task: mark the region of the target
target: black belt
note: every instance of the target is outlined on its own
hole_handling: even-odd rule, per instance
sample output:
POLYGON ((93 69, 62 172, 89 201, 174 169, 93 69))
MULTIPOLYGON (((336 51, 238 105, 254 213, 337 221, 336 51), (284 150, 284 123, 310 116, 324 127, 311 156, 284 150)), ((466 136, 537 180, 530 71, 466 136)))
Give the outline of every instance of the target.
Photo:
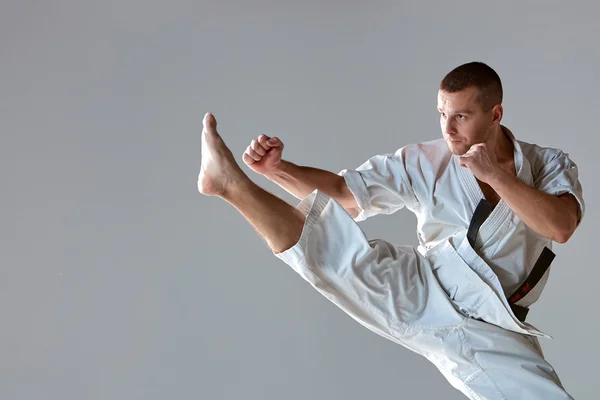
MULTIPOLYGON (((532 270, 526 279, 512 295, 508 297, 508 302, 516 317, 522 322, 524 322, 529 311, 529 308, 513 304, 521 299, 532 290, 535 285, 540 281, 554 259, 555 255, 546 245, 538 258, 532 270)), ((474 248, 477 235, 481 226, 494 209, 494 205, 486 199, 481 199, 472 217, 467 234, 467 238, 472 248, 474 248)))

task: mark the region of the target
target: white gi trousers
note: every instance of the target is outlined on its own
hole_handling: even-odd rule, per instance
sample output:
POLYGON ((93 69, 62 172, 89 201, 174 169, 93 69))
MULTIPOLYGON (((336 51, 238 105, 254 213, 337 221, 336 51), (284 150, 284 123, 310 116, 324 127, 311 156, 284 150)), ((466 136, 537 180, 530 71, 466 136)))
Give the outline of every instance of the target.
POLYGON ((296 206, 306 217, 301 237, 293 247, 275 255, 291 267, 318 291, 358 322, 372 331, 425 357, 437 367, 451 385, 471 399, 484 400, 543 399, 573 399, 565 390, 552 366, 545 359, 536 336, 510 330, 482 320, 477 313, 501 313, 485 304, 493 294, 493 290, 479 290, 477 281, 468 282, 470 295, 459 299, 453 298, 440 284, 435 265, 411 246, 391 244, 381 239, 368 240, 360 227, 341 205, 323 193, 316 190, 296 206))

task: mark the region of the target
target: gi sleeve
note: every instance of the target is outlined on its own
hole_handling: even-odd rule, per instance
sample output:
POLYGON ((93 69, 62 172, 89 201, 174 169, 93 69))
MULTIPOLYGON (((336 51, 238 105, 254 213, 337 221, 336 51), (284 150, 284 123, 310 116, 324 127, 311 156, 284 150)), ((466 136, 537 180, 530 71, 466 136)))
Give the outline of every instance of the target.
POLYGON ((535 187, 544 192, 554 195, 558 195, 566 193, 572 194, 578 201, 580 208, 580 217, 578 224, 583 218, 585 210, 585 204, 583 198, 583 190, 578 177, 578 167, 569 157, 568 153, 559 151, 553 155, 548 159, 535 180, 535 187))
POLYGON ((353 219, 358 222, 379 214, 391 214, 406 206, 413 210, 417 207, 417 200, 407 174, 403 151, 402 149, 392 154, 375 155, 355 169, 345 169, 337 174, 343 176, 349 190, 353 194, 359 208, 359 214, 353 219))

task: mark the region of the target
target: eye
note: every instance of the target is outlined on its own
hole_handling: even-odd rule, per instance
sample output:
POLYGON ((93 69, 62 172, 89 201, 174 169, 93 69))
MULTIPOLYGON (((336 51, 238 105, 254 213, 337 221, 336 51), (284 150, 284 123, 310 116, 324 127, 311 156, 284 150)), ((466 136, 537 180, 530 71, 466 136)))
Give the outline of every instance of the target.
POLYGON ((465 115, 459 114, 457 116, 458 119, 464 120, 466 118, 465 115))

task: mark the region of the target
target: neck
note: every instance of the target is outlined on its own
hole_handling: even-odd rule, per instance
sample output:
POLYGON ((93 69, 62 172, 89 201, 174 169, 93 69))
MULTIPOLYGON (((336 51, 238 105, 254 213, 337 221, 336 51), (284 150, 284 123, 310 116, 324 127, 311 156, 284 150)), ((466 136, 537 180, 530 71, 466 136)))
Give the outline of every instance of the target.
POLYGON ((496 155, 498 163, 503 163, 512 161, 514 158, 514 146, 511 139, 507 136, 501 126, 499 125, 495 131, 491 136, 489 146, 496 155))

